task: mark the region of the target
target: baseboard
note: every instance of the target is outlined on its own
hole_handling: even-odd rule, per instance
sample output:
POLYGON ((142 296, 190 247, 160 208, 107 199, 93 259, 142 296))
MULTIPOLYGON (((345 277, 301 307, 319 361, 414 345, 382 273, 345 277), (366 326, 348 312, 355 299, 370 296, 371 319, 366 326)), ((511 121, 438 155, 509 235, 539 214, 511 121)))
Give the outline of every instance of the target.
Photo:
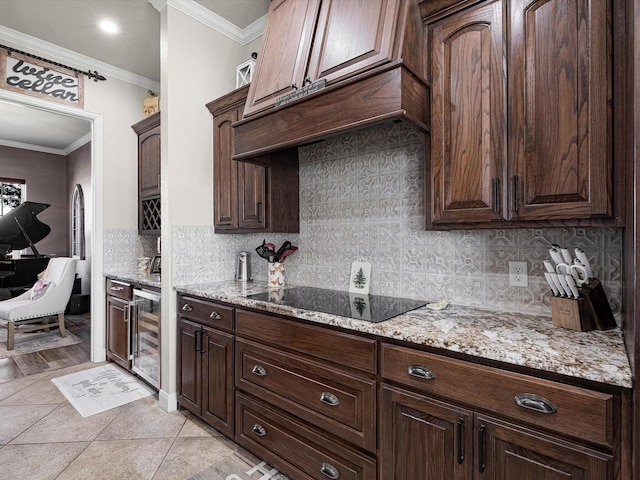
POLYGON ((170 413, 177 410, 177 393, 168 394, 168 393, 161 389, 159 392, 159 404, 162 409, 170 413))

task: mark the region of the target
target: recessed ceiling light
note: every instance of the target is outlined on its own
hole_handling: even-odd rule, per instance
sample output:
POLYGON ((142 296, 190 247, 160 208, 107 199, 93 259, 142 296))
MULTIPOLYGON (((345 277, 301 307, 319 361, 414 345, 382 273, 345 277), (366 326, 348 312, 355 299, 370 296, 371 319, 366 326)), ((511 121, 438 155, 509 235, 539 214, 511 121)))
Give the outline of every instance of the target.
POLYGON ((120 33, 121 30, 118 24, 111 20, 107 19, 104 19, 97 22, 97 26, 102 30, 105 32, 112 34, 116 34, 120 33))

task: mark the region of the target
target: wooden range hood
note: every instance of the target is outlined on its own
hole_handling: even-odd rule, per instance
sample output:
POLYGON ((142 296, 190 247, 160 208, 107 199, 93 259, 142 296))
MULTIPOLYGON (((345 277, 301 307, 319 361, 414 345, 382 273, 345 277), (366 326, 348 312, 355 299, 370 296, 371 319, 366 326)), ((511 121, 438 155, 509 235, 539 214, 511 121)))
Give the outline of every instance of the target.
POLYGON ((291 18, 300 18, 301 12, 286 12, 300 4, 285 0, 274 0, 271 5, 261 48, 243 118, 234 123, 234 160, 269 164, 270 153, 319 141, 344 132, 387 121, 398 120, 407 121, 421 131, 428 132, 429 102, 424 50, 425 40, 417 0, 373 0, 365 7, 377 9, 374 16, 349 9, 356 3, 346 2, 308 0, 307 16, 297 32, 291 18), (296 86, 311 83, 313 79, 327 80, 327 87, 278 106, 276 100, 295 90, 296 86), (345 34, 362 43, 350 50, 358 52, 351 58, 345 59, 344 46, 331 36, 347 24, 350 30, 338 32, 343 42, 345 34), (300 62, 299 51, 307 51, 303 75, 299 63, 293 66, 288 63, 300 62), (361 22, 345 22, 341 15, 358 18, 361 22), (275 79, 272 65, 277 65, 282 77, 275 79), (341 63, 330 63, 338 57, 341 63))

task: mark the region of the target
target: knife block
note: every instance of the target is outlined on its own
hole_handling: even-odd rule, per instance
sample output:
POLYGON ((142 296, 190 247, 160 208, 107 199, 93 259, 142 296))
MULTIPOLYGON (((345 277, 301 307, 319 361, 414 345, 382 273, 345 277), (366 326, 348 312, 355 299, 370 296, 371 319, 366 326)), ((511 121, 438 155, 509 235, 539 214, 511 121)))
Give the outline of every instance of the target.
POLYGON ((590 284, 579 288, 579 297, 578 299, 551 296, 550 301, 552 313, 552 321, 555 325, 579 331, 604 330, 615 328, 617 325, 602 285, 598 279, 594 279, 590 284))

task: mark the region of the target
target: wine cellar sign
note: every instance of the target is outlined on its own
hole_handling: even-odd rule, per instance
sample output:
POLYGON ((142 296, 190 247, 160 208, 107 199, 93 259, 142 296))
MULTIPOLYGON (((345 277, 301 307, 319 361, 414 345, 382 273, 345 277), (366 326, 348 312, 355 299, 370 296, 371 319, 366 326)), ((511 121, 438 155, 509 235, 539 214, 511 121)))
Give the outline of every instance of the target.
POLYGON ((37 59, 27 57, 18 53, 0 50, 0 88, 82 108, 83 104, 83 76, 63 67, 49 65, 37 59))

